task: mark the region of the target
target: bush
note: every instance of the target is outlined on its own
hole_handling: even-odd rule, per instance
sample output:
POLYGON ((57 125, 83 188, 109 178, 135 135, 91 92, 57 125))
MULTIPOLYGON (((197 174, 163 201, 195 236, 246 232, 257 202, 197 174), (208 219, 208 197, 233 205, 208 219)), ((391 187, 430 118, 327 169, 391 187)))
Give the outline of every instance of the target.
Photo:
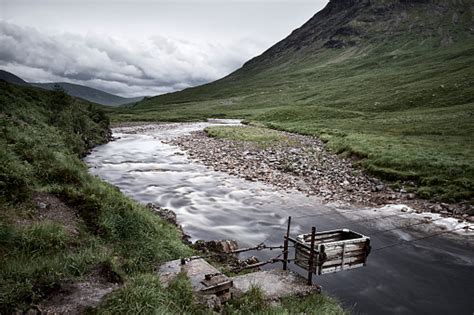
POLYGON ((30 196, 31 190, 30 186, 31 176, 31 168, 27 163, 23 163, 16 158, 13 154, 2 149, 0 149, 0 200, 2 199, 7 202, 18 202, 26 200, 30 196))
POLYGON ((69 237, 63 227, 57 224, 48 222, 38 222, 29 227, 24 228, 17 240, 17 244, 18 248, 26 252, 36 254, 45 254, 60 251, 66 247, 69 241, 69 237))
POLYGON ((120 290, 110 296, 101 307, 98 314, 191 314, 210 313, 196 303, 193 295, 191 283, 184 273, 180 273, 172 282, 168 288, 164 288, 160 282, 158 276, 154 274, 142 274, 129 279, 128 283, 120 290))

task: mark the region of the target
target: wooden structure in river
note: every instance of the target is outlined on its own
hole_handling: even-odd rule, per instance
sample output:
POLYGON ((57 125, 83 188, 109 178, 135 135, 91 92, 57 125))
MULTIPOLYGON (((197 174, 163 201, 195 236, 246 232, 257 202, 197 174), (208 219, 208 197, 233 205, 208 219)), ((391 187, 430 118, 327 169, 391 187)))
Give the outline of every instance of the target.
POLYGON ((284 248, 283 269, 287 270, 288 252, 288 246, 289 242, 294 243, 295 253, 294 261, 296 265, 304 269, 308 272, 308 285, 312 284, 312 274, 319 275, 353 269, 365 266, 371 249, 369 237, 363 235, 348 229, 332 230, 319 232, 313 227, 311 233, 299 235, 295 238, 290 237, 291 216, 288 221, 287 233, 284 240, 284 248))

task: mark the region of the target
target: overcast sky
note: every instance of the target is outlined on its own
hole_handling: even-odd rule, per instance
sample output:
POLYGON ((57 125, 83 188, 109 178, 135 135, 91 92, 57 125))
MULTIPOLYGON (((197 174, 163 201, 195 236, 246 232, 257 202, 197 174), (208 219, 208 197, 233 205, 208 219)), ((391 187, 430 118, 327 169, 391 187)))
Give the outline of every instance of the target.
POLYGON ((15 73, 27 81, 34 82, 62 81, 83 84, 123 96, 155 95, 177 90, 215 80, 228 74, 242 65, 245 61, 259 54, 286 36, 309 19, 326 4, 327 0, 214 0, 96 0, 0 0, 0 68, 15 73))

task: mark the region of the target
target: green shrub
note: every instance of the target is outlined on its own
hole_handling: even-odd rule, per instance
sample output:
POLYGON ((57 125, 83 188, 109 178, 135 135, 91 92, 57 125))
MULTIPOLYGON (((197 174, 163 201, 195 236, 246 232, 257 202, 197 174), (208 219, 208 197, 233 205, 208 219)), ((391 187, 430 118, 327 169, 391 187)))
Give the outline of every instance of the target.
POLYGON ((204 313, 207 311, 196 304, 193 294, 191 284, 185 274, 179 274, 171 283, 168 288, 164 288, 160 282, 158 276, 154 274, 140 274, 130 279, 124 287, 118 291, 114 293, 107 299, 99 310, 98 314, 195 314, 204 313))
POLYGON ((69 236, 63 227, 57 224, 49 222, 38 222, 30 226, 23 228, 20 235, 17 240, 18 246, 21 250, 30 253, 43 254, 60 251, 66 247, 69 241, 69 236))
POLYGON ((18 202, 26 200, 29 196, 31 192, 30 181, 31 183, 31 168, 27 163, 23 163, 11 153, 4 150, 5 149, 0 149, 0 200, 3 200, 7 202, 18 202))

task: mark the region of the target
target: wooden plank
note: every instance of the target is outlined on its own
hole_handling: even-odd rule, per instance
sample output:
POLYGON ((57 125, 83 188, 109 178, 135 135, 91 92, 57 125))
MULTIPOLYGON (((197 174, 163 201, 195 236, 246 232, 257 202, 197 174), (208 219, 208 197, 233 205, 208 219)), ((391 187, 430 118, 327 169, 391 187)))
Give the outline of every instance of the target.
POLYGON ((327 245, 325 244, 327 254, 332 251, 340 250, 341 249, 343 244, 345 244, 346 248, 346 252, 347 251, 359 250, 365 248, 365 242, 361 242, 363 243, 347 243, 332 245, 331 244, 327 245))
MULTIPOLYGON (((359 237, 361 238, 348 239, 344 240, 328 239, 323 242, 327 246, 337 245, 341 245, 344 243, 349 244, 364 243, 366 242, 368 238, 366 237, 359 237)), ((292 239, 298 243, 304 245, 301 243, 299 243, 298 240, 296 240, 292 239)), ((308 247, 310 247, 306 245, 308 244, 304 244, 305 245, 308 247)))
MULTIPOLYGON (((315 240, 318 240, 326 238, 337 237, 342 237, 342 233, 341 232, 338 232, 334 233, 320 234, 315 236, 315 240)), ((311 234, 305 234, 304 236, 303 234, 304 240, 305 242, 309 243, 311 238, 311 234)), ((301 236, 299 236, 298 239, 301 239, 301 236)))
MULTIPOLYGON (((345 250, 345 253, 351 253, 359 251, 366 251, 366 248, 361 246, 359 247, 353 247, 347 246, 345 250)), ((341 255, 342 253, 342 247, 343 249, 342 245, 341 247, 327 251, 326 250, 326 254, 327 256, 332 255, 341 255)))
POLYGON ((300 242, 299 240, 291 237, 290 237, 287 239, 296 245, 294 246, 298 246, 302 248, 309 249, 311 248, 309 246, 305 244, 300 242))
POLYGON ((331 242, 327 242, 329 243, 324 245, 328 246, 336 245, 344 243, 348 244, 365 243, 368 238, 366 237, 361 237, 363 238, 359 238, 346 240, 331 242))
POLYGON ((206 294, 215 294, 229 289, 233 287, 233 283, 232 280, 230 280, 228 281, 222 282, 216 285, 202 289, 199 292, 206 294))
POLYGON ((343 259, 336 259, 324 262, 322 266, 323 269, 329 267, 337 265, 343 266, 342 265, 344 262, 344 265, 349 265, 355 263, 363 263, 365 258, 365 256, 361 255, 362 256, 352 257, 346 257, 343 259))
MULTIPOLYGON (((327 269, 322 268, 321 270, 321 274, 325 274, 338 272, 341 271, 341 266, 333 266, 335 267, 325 268, 327 269)), ((344 270, 349 270, 359 268, 364 266, 364 264, 362 263, 357 263, 359 264, 350 265, 346 265, 344 270)))
MULTIPOLYGON (((366 251, 364 250, 360 250, 358 251, 346 252, 344 255, 344 257, 353 257, 362 256, 366 256, 366 251)), ((331 254, 333 255, 328 255, 326 256, 326 260, 333 260, 337 258, 341 258, 343 256, 340 254, 331 254)))
MULTIPOLYGON (((345 242, 342 246, 342 254, 341 265, 341 269, 344 270, 345 258, 345 242)), ((348 262, 349 260, 351 258, 348 258, 348 262)))

